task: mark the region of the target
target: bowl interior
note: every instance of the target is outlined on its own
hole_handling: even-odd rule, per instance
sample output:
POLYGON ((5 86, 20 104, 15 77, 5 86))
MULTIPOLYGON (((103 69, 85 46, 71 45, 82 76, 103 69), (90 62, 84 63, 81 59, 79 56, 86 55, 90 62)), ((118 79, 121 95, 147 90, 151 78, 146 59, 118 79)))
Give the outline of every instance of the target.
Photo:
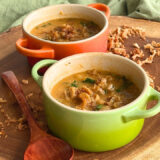
POLYGON ((82 18, 93 21, 94 22, 100 26, 102 28, 104 28, 105 25, 108 25, 107 19, 103 13, 93 8, 85 6, 86 5, 72 4, 64 4, 62 5, 57 5, 45 7, 32 12, 32 13, 27 16, 23 23, 23 28, 26 32, 30 32, 34 27, 46 21, 53 20, 51 19, 66 18, 82 18))
POLYGON ((84 72, 84 71, 93 69, 110 71, 111 72, 126 76, 128 78, 135 83, 140 90, 141 92, 145 89, 149 82, 143 69, 137 65, 137 64, 126 58, 109 53, 105 53, 95 52, 96 53, 90 52, 92 53, 88 53, 80 54, 68 57, 61 60, 55 64, 50 67, 46 72, 43 79, 43 88, 46 93, 51 97, 51 91, 54 85, 61 80, 66 77, 73 74, 80 72, 84 72))

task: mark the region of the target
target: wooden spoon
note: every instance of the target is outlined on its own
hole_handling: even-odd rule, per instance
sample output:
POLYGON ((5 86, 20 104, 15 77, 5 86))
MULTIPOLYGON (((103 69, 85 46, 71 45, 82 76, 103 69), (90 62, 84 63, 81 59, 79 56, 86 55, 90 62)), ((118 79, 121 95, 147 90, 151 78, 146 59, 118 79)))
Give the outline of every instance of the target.
POLYGON ((21 109, 25 116, 28 121, 28 122, 30 129, 31 134, 30 143, 27 148, 24 155, 24 160, 71 160, 73 159, 74 151, 72 147, 68 144, 62 140, 56 137, 50 135, 45 132, 41 129, 39 127, 32 116, 30 109, 20 85, 15 75, 12 71, 6 71, 8 72, 3 72, 1 76, 5 82, 11 90, 15 96, 21 108, 21 109))

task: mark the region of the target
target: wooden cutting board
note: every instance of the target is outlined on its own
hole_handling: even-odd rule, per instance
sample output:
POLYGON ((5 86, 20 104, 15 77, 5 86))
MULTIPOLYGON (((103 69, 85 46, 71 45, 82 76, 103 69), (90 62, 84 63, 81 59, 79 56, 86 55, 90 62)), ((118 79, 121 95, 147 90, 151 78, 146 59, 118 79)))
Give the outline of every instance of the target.
MULTIPOLYGON (((155 117, 151 118, 145 120, 145 124, 143 129, 139 136, 132 142, 124 147, 116 150, 107 152, 99 153, 90 153, 78 151, 75 151, 75 160, 160 160, 160 116, 156 115, 155 117)), ((22 36, 21 27, 22 26, 18 26, 0 35, 0 73, 7 70, 13 70, 17 76, 20 81, 23 79, 28 79, 30 84, 22 86, 26 95, 31 92, 35 95, 34 102, 39 105, 42 105, 42 99, 35 96, 41 94, 40 88, 38 86, 31 77, 30 73, 30 69, 28 65, 25 57, 17 53, 15 46, 15 43, 18 38, 22 36)), ((28 143, 29 139, 29 130, 27 129, 23 131, 17 131, 15 125, 5 128, 8 135, 8 139, 0 138, 0 160, 23 160, 23 155, 28 143)), ((134 19, 125 17, 117 16, 112 16, 109 21, 110 22, 109 26, 110 30, 113 30, 120 25, 135 26, 141 27, 145 29, 148 37, 159 38, 158 40, 160 41, 160 23, 151 21, 134 19)), ((11 96, 8 90, 0 78, 0 97, 7 99, 7 104, 2 105, 11 117, 18 117, 21 113, 19 108, 15 101, 11 96)), ((160 73, 158 65, 160 62, 158 59, 157 62, 153 64, 152 68, 155 69, 153 74, 157 76, 155 81, 160 82, 158 76, 160 73)), ((0 112, 0 121, 3 121, 4 119, 0 112)), ((148 65, 148 70, 150 67, 148 65)))

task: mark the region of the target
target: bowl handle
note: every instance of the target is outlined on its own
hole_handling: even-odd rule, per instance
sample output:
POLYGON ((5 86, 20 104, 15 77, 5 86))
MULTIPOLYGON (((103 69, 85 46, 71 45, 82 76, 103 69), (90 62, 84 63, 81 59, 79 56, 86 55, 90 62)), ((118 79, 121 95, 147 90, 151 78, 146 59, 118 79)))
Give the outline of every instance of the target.
POLYGON ((156 90, 151 87, 149 87, 149 94, 148 98, 147 103, 151 100, 158 100, 157 104, 153 107, 152 108, 147 110, 138 108, 139 107, 134 107, 133 109, 129 111, 124 113, 122 116, 123 121, 126 122, 133 120, 140 119, 148 118, 153 116, 159 113, 160 111, 160 93, 156 91, 156 90))
POLYGON ((17 40, 16 43, 17 50, 24 55, 29 57, 42 58, 52 58, 52 60, 55 56, 54 49, 52 48, 46 47, 48 46, 43 46, 42 48, 38 49, 31 49, 27 48, 28 44, 28 39, 26 38, 21 38, 17 40))
POLYGON ((56 60, 46 59, 44 60, 42 60, 37 63, 33 66, 32 71, 31 70, 32 74, 31 72, 33 78, 40 87, 42 87, 42 82, 43 76, 41 76, 38 74, 38 70, 45 66, 48 66, 53 64, 57 62, 56 60))
POLYGON ((96 9, 104 12, 107 18, 109 19, 110 15, 110 10, 108 6, 102 3, 92 3, 94 4, 89 4, 88 6, 96 9))

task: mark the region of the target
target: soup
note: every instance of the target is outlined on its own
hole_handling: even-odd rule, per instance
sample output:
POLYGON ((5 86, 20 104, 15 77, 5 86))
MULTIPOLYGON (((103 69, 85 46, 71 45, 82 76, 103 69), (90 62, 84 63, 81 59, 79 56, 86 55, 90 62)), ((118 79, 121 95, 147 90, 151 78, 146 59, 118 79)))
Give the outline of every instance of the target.
POLYGON ((98 111, 115 109, 125 105, 131 102, 137 98, 139 96, 140 92, 136 85, 124 76, 123 76, 105 71, 93 70, 89 70, 81 73, 77 73, 67 77, 57 83, 53 88, 51 92, 52 96, 60 102, 70 107, 71 107, 82 110, 98 111))
POLYGON ((83 19, 75 18, 66 18, 62 19, 56 19, 45 22, 35 27, 30 33, 38 37, 46 40, 60 42, 64 42, 75 41, 85 39, 95 35, 96 34, 101 30, 99 26, 96 24, 94 22, 83 19))

